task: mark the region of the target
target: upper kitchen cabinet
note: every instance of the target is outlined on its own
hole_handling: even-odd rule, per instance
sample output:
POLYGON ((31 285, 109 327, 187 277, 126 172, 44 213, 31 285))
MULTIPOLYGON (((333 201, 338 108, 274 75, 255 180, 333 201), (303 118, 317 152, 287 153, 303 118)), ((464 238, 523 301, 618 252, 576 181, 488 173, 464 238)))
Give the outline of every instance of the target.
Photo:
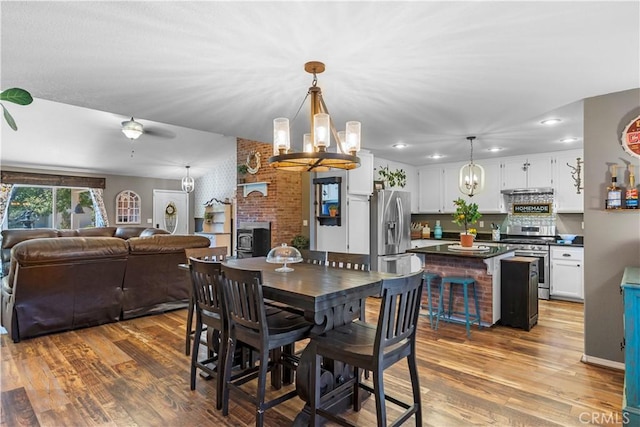
POLYGON ((539 154, 524 156, 516 156, 503 159, 503 170, 502 189, 525 188, 552 187, 553 183, 552 170, 552 156, 548 153, 539 154))
POLYGON ((423 167, 418 169, 419 196, 418 201, 418 212, 423 213, 443 213, 443 169, 439 166, 431 166, 429 167, 423 167))
POLYGON ((373 154, 365 151, 361 151, 357 154, 360 161, 360 167, 351 170, 347 172, 347 193, 357 195, 371 195, 373 190, 374 160, 373 154))
POLYGON ((470 200, 478 205, 480 213, 498 213, 503 212, 504 206, 504 199, 500 193, 501 185, 501 172, 502 174, 501 162, 497 160, 483 160, 474 162, 483 167, 485 172, 485 187, 483 191, 473 196, 470 200))
MULTIPOLYGON (((577 172, 577 158, 584 159, 583 150, 569 150, 555 153, 554 162, 554 180, 556 212, 561 213, 581 213, 584 211, 583 202, 583 190, 578 193, 577 182, 578 175, 577 172)), ((580 166, 580 187, 584 187, 584 169, 582 163, 580 166)))

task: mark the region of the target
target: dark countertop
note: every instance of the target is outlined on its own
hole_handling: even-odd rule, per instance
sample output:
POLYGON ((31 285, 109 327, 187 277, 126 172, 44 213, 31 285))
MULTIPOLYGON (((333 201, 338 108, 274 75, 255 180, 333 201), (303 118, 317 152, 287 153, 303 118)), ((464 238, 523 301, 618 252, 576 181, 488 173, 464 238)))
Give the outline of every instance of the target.
MULTIPOLYGON (((558 235, 556 242, 550 242, 549 245, 557 246, 570 247, 584 247, 584 236, 577 236, 571 244, 557 243, 561 239, 558 235)), ((490 233, 479 233, 474 240, 477 244, 488 243, 501 243, 498 241, 493 241, 490 233)), ((459 240, 460 232, 443 232, 442 240, 459 240)), ((509 237, 509 236, 503 233, 502 238, 505 239, 509 237)), ((428 240, 435 240, 432 233, 428 240)), ((414 240, 422 240, 422 238, 418 239, 411 239, 414 240)))
POLYGON ((444 244, 420 248, 413 248, 408 250, 406 252, 427 255, 441 255, 468 258, 476 258, 485 259, 490 258, 510 252, 513 252, 513 249, 509 249, 508 246, 504 245, 488 246, 490 250, 482 251, 474 251, 452 250, 448 247, 458 244, 444 244))

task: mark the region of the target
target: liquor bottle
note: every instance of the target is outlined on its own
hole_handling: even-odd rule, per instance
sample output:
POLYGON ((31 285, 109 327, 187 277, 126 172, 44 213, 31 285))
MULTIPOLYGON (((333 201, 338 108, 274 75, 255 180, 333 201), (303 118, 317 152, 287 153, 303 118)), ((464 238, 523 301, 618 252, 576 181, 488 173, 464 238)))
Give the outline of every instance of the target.
POLYGON ((430 229, 429 224, 430 223, 426 222, 422 230, 422 238, 425 239, 429 239, 430 237, 430 229))
POLYGON ((617 184, 617 165, 613 165, 612 168, 613 168, 611 180, 611 185, 607 187, 607 194, 606 209, 622 209, 622 192, 621 188, 617 184))
POLYGON ((625 200, 625 207, 628 209, 638 209, 638 190, 635 185, 634 165, 629 165, 629 187, 627 188, 625 200))

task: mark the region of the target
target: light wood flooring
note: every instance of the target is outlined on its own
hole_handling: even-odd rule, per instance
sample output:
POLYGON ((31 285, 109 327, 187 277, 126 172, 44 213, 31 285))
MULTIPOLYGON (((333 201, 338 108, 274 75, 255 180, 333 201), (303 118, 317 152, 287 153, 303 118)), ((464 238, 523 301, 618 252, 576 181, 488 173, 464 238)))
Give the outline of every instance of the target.
MULTIPOLYGON (((229 417, 224 417, 215 408, 214 382, 198 378, 196 391, 189 391, 189 359, 184 353, 184 330, 186 310, 31 339, 15 344, 5 334, 1 336, 1 426, 196 426, 217 425, 254 426, 253 409, 249 403, 231 400, 229 417)), ((580 362, 583 349, 583 306, 574 302, 540 301, 540 323, 529 332, 500 326, 473 330, 469 340, 462 325, 442 324, 437 332, 430 329, 428 317, 421 317, 417 343, 424 426, 580 426, 602 423, 621 426, 622 371, 588 365, 580 362)), ((410 394, 406 364, 399 363, 385 372, 385 390, 408 400, 410 394)), ((303 402, 296 398, 265 412, 265 426, 290 425, 303 402)), ((374 400, 370 398, 359 413, 349 412, 349 419, 363 426, 376 426, 374 400)), ((373 320, 380 300, 369 299, 368 318, 373 320)), ((389 403, 389 419, 399 412, 389 403)))

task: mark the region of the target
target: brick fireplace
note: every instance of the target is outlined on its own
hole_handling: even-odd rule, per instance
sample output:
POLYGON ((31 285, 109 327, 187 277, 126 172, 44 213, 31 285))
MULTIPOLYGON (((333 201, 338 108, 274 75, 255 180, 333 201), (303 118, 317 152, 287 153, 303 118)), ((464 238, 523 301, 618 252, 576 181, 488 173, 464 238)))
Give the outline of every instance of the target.
MULTIPOLYGON (((302 232, 302 181, 301 172, 287 172, 274 169, 268 165, 268 158, 272 156, 273 148, 271 144, 237 138, 237 154, 238 164, 243 164, 252 153, 259 152, 261 156, 261 166, 257 174, 245 174, 246 182, 267 182, 267 197, 255 191, 244 197, 241 186, 237 189, 237 222, 271 222, 271 247, 283 243, 291 244, 293 237, 302 232)), ((256 166, 254 161, 251 166, 256 166)))

